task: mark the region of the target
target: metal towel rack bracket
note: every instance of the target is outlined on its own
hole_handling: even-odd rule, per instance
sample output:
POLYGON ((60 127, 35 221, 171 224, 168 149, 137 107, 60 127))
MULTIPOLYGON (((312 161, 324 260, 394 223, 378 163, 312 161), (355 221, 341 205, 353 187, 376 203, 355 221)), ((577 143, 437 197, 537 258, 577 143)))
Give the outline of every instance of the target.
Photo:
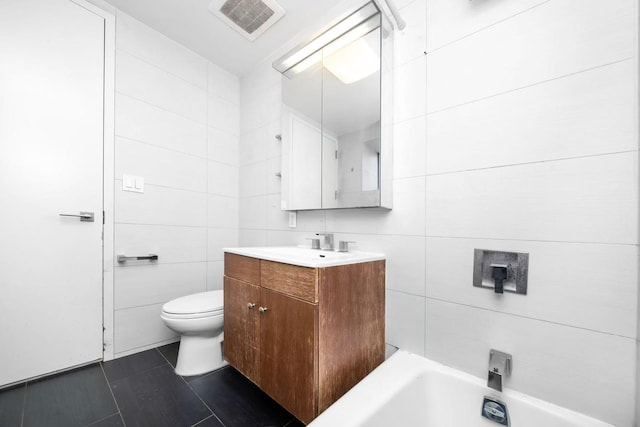
POLYGON ((142 256, 133 256, 117 255, 117 262, 119 263, 123 263, 130 260, 144 260, 155 261, 159 259, 158 255, 154 254, 148 254, 150 255, 142 256))

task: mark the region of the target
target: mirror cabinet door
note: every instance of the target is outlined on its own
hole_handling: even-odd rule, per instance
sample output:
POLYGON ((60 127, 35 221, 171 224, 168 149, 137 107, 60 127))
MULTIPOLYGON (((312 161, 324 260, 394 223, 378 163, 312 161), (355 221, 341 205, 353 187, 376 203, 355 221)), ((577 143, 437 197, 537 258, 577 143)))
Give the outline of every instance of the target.
POLYGON ((317 61, 312 65, 292 78, 283 76, 282 97, 282 196, 281 208, 287 210, 322 209, 322 167, 323 159, 322 128, 322 63, 321 52, 317 52, 311 60, 317 61))
POLYGON ((354 39, 350 32, 323 48, 323 86, 322 99, 323 151, 332 151, 333 157, 324 154, 326 161, 322 166, 323 182, 323 208, 338 208, 379 206, 380 202, 380 28, 354 39))

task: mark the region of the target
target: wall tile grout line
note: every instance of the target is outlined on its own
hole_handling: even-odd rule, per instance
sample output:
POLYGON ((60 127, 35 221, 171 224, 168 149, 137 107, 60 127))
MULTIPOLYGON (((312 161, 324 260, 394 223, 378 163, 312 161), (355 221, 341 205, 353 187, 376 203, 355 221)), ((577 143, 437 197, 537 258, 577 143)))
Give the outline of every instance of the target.
POLYGON ((202 122, 186 116, 177 112, 170 110, 158 105, 152 103, 144 99, 142 99, 117 89, 116 88, 115 93, 117 94, 129 97, 129 98, 143 103, 158 109, 172 114, 202 126, 207 127, 207 121, 202 122))
MULTIPOLYGON (((206 155, 202 156, 184 151, 179 150, 172 148, 167 147, 163 145, 157 144, 153 142, 142 140, 135 138, 122 134, 115 133, 115 137, 125 140, 149 146, 155 148, 168 151, 174 153, 180 154, 194 158, 232 167, 236 168, 240 168, 240 166, 235 164, 223 162, 221 161, 209 158, 206 155)), ((208 152, 208 148, 204 151, 208 152)), ((208 141, 208 134, 206 140, 208 141)))
POLYGON ((577 160, 588 158, 592 158, 634 153, 638 153, 640 150, 636 149, 631 150, 626 150, 622 151, 608 152, 567 157, 539 160, 535 160, 527 162, 512 163, 508 164, 466 169, 431 173, 432 174, 427 173, 426 176, 437 176, 457 174, 498 169, 531 165, 577 160))
MULTIPOLYGON (((483 307, 466 304, 444 299, 426 296, 425 299, 450 304, 496 313, 504 315, 541 322, 574 329, 581 330, 593 333, 616 337, 625 339, 636 340, 636 338, 618 334, 606 332, 588 328, 543 319, 506 312, 483 307)), ((393 291, 405 294, 405 292, 393 291)))
MULTIPOLYGON (((231 196, 222 194, 214 193, 209 193, 206 191, 201 191, 171 186, 166 185, 156 184, 145 182, 145 186, 160 188, 175 190, 204 195, 210 195, 228 198, 232 199, 237 197, 235 196, 231 196)), ((123 182, 122 178, 116 178, 113 182, 123 182)))
MULTIPOLYGON (((183 81, 198 89, 206 92, 208 97, 220 100, 235 107, 239 107, 240 103, 233 102, 219 95, 210 93, 208 85, 208 70, 210 61, 204 58, 200 57, 204 62, 207 74, 205 88, 197 84, 156 64, 134 52, 124 48, 118 47, 115 50, 129 55, 167 74, 183 81)), ((180 46, 186 50, 188 49, 180 45, 180 46)))
POLYGON ((564 244, 591 245, 607 245, 609 246, 636 247, 640 246, 636 243, 601 242, 593 241, 574 241, 552 240, 530 239, 503 238, 489 237, 479 237, 457 236, 431 235, 424 236, 428 238, 447 239, 481 240, 496 241, 528 242, 564 244))
MULTIPOLYGON (((162 67, 156 64, 134 52, 130 51, 127 49, 120 47, 116 47, 116 51, 119 52, 124 53, 148 65, 153 67, 162 72, 178 79, 200 90, 205 91, 208 89, 199 85, 190 80, 189 80, 162 67)), ((208 61, 204 58, 200 58, 205 62, 205 68, 208 61)))
MULTIPOLYGON (((140 98, 123 91, 116 89, 115 93, 143 103, 147 105, 171 114, 189 121, 204 127, 225 132, 227 132, 239 137, 240 133, 235 133, 226 129, 211 125, 208 123, 208 119, 201 121, 192 118, 185 115, 156 104, 152 103, 147 100, 140 98)), ((234 105, 233 103, 234 107, 239 107, 239 105, 234 105)), ((228 101, 224 101, 230 104, 228 101)))
POLYGON ((635 57, 626 57, 621 59, 581 70, 558 76, 507 90, 490 95, 446 107, 436 110, 430 112, 426 110, 426 115, 428 116, 455 109, 460 107, 498 97, 537 86, 578 75, 584 73, 603 68, 635 59, 635 57))
POLYGON ((504 18, 493 23, 487 26, 467 34, 459 38, 455 39, 435 48, 430 51, 428 50, 426 51, 427 55, 431 53, 442 49, 487 30, 500 24, 508 21, 518 16, 529 12, 537 8, 545 5, 552 0, 546 0, 546 1, 528 8, 519 12, 504 18))

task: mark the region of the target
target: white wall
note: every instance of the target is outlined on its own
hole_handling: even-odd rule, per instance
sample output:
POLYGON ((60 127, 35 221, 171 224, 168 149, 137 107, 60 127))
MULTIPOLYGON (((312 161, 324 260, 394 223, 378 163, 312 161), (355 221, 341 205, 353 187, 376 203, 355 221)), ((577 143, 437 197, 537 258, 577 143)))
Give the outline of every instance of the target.
POLYGON ((192 293, 222 288, 222 247, 238 245, 238 185, 239 79, 123 13, 117 12, 116 53, 115 252, 130 255, 159 254, 159 262, 138 261, 115 265, 115 307, 113 351, 116 357, 175 340, 176 334, 164 326, 160 318, 161 305, 170 299, 192 293), (145 194, 122 191, 122 173, 145 177, 145 194))
POLYGON ((638 297, 638 254, 637 1, 606 2, 597 0, 481 0, 395 0, 408 24, 406 31, 396 34, 394 109, 394 210, 375 209, 298 212, 298 229, 287 228, 287 214, 279 211, 279 145, 274 136, 279 133, 280 77, 267 62, 241 81, 240 196, 240 245, 300 244, 318 230, 336 233, 336 239, 357 240, 356 249, 383 251, 388 255, 387 282, 387 342, 485 378, 490 348, 512 353, 515 365, 507 386, 623 427, 634 426, 638 297), (473 248, 529 252, 529 295, 494 295, 489 291, 472 287, 473 248))

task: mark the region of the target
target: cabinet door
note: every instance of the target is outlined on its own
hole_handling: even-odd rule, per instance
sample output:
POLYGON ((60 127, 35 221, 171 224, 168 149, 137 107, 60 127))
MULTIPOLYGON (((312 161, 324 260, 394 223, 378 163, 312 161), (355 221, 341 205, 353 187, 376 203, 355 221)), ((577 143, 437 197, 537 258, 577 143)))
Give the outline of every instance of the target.
POLYGON ((260 338, 258 310, 260 294, 260 287, 225 276, 224 283, 224 356, 227 361, 255 383, 259 385, 259 342, 260 338))
POLYGON ((317 405, 317 305, 261 288, 261 307, 268 309, 260 314, 260 340, 261 344, 260 361, 260 387, 269 395, 303 422, 308 423, 315 417, 317 405))

